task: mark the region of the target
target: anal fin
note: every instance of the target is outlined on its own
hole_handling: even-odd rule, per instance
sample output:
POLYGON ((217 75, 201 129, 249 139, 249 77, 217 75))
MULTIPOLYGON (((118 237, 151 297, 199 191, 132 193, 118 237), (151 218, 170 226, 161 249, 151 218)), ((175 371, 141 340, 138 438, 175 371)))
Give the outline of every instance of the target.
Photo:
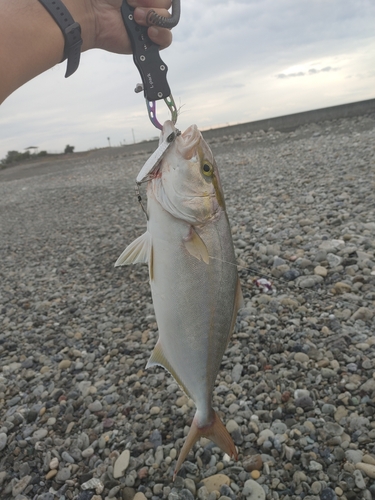
POLYGON ((188 397, 191 397, 187 389, 177 373, 170 363, 167 359, 163 351, 162 346, 159 339, 147 363, 146 368, 149 368, 155 366, 161 366, 167 370, 174 378, 176 381, 184 391, 188 397))

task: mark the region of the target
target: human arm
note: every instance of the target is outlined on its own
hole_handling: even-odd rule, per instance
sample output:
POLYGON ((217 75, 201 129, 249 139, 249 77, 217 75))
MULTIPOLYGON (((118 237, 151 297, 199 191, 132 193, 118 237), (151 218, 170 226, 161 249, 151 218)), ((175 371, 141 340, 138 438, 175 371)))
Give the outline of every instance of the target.
MULTIPOLYGON (((59 27, 41 3, 37 0, 0 0, 0 103, 4 101, 12 92, 31 79, 62 61, 64 47, 64 37, 59 27)), ((94 48, 99 48, 117 53, 131 54, 131 45, 123 23, 120 11, 122 0, 63 0, 64 4, 76 22, 80 24, 83 43, 82 52, 94 48)), ((146 25, 146 14, 151 8, 162 15, 167 16, 167 10, 170 5, 170 0, 129 0, 128 3, 135 8, 134 17, 136 22, 141 25, 146 25)), ((150 27, 147 32, 151 40, 165 49, 171 42, 171 34, 169 30, 157 27, 150 27)))

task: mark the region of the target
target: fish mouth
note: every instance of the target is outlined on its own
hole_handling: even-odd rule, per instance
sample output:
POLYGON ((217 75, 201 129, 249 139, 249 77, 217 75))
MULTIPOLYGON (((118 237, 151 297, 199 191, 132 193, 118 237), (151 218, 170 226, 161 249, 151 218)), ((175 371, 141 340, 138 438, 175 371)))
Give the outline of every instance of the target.
MULTIPOLYGON (((182 134, 178 135, 175 139, 178 151, 183 158, 190 160, 194 155, 196 151, 196 148, 202 137, 200 132, 197 126, 193 124, 186 129, 182 134)), ((167 120, 164 124, 160 138, 159 143, 160 144, 167 139, 167 138, 171 133, 175 133, 179 130, 175 126, 171 120, 167 120)))
POLYGON ((180 153, 185 159, 189 160, 195 155, 197 147, 202 137, 198 127, 194 124, 189 127, 181 134, 181 138, 179 142, 178 147, 180 153))

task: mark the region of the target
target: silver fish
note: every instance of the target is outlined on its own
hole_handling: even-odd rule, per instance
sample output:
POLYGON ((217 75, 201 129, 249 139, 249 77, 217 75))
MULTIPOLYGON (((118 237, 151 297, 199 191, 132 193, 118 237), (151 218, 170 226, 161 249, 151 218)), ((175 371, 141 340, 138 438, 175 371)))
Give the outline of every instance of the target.
MULTIPOLYGON (((231 437, 212 407, 212 393, 223 355, 234 327, 237 313, 243 302, 232 239, 218 170, 212 153, 196 126, 192 125, 182 134, 176 137, 158 166, 150 175, 147 187, 147 209, 148 219, 146 232, 127 247, 114 265, 119 266, 136 263, 148 263, 152 296, 159 333, 159 339, 146 367, 160 365, 169 371, 184 391, 194 402, 197 408, 193 422, 176 464, 175 476, 191 448, 200 437, 208 437, 230 456, 237 458, 237 452, 231 437)), ((172 122, 168 120, 163 127, 160 144, 172 133, 177 132, 172 122)))

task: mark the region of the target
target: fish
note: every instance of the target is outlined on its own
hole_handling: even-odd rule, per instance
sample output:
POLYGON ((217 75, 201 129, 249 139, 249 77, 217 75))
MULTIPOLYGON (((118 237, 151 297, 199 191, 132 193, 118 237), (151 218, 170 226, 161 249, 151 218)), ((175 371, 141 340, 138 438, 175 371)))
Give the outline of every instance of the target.
POLYGON ((244 306, 231 231, 225 205, 225 200, 217 166, 211 150, 195 124, 181 134, 170 120, 163 124, 159 145, 174 133, 175 139, 154 171, 149 175, 147 183, 147 231, 126 248, 114 266, 142 263, 148 264, 152 297, 159 334, 158 340, 146 367, 162 366, 172 375, 188 397, 194 401, 196 410, 191 427, 179 455, 174 472, 175 477, 193 445, 202 437, 208 438, 234 459, 238 459, 237 450, 229 433, 212 406, 212 397, 215 381, 226 349, 235 325, 237 311, 244 306))

